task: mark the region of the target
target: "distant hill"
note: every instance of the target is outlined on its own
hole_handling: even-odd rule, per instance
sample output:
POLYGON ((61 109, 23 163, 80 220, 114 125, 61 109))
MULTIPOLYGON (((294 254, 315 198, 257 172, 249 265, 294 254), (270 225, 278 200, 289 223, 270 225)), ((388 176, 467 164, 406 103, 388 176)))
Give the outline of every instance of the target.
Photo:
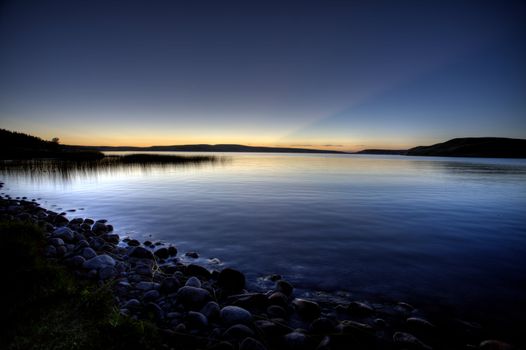
POLYGON ((337 151, 299 148, 273 147, 249 146, 234 144, 219 144, 215 145, 205 144, 196 144, 194 145, 184 145, 162 146, 139 147, 127 146, 67 146, 72 149, 90 150, 107 151, 170 151, 193 152, 250 152, 273 153, 320 153, 341 154, 345 154, 346 152, 337 151))
POLYGON ((482 137, 480 138, 457 138, 441 143, 436 144, 429 146, 419 146, 408 150, 406 154, 410 156, 436 156, 459 157, 477 157, 500 158, 526 158, 526 139, 499 138, 495 137, 482 137))
POLYGON ((380 154, 395 155, 405 155, 407 152, 407 150, 395 150, 377 149, 367 149, 357 152, 354 153, 356 154, 377 154, 382 155, 380 154))

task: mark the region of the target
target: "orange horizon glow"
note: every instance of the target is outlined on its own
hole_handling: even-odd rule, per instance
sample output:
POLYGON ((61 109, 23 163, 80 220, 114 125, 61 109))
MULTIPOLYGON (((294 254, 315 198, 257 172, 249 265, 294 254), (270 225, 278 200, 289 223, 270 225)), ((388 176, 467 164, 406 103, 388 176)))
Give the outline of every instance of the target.
MULTIPOLYGON (((372 140, 368 140, 364 138, 350 140, 325 140, 321 139, 317 140, 298 140, 294 142, 287 142, 263 135, 256 135, 248 137, 245 135, 239 135, 219 136, 215 135, 199 136, 168 136, 164 135, 152 136, 117 134, 114 135, 106 133, 99 135, 89 132, 84 135, 73 135, 69 133, 62 132, 58 133, 47 130, 43 131, 26 129, 22 130, 12 130, 39 137, 44 140, 50 140, 55 137, 60 138, 60 143, 65 145, 88 146, 135 147, 168 146, 173 146, 203 144, 217 145, 218 144, 236 144, 249 146, 298 148, 341 151, 346 152, 355 152, 367 149, 389 149, 393 150, 406 149, 423 144, 421 143, 416 144, 412 142, 392 142, 376 139, 372 140)), ((425 144, 437 143, 431 140, 425 144)))

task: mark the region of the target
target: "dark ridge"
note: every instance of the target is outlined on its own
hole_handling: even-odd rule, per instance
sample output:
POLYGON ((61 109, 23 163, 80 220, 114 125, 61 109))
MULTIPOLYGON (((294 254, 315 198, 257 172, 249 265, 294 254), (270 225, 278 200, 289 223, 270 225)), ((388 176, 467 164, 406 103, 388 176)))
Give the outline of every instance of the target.
POLYGON ((43 158, 58 158, 68 160, 89 160, 100 159, 104 156, 101 152, 94 150, 90 150, 72 149, 59 143, 57 138, 52 141, 47 141, 37 137, 22 133, 9 131, 10 130, 0 129, 0 159, 20 159, 43 158))
POLYGON ((440 143, 429 146, 419 146, 408 150, 406 155, 415 156, 436 156, 459 157, 477 157, 500 158, 526 158, 526 139, 501 138, 493 137, 481 137, 479 138, 456 138, 443 143, 440 143))
POLYGON ((248 152, 271 153, 318 153, 341 154, 346 154, 346 152, 329 150, 308 149, 302 148, 273 147, 251 146, 232 144, 219 144, 215 145, 203 144, 198 144, 194 145, 183 145, 161 146, 142 147, 124 146, 67 146, 71 149, 84 150, 111 151, 170 151, 193 152, 248 152))
POLYGON ((405 155, 407 152, 407 150, 395 150, 377 149, 367 149, 354 153, 357 154, 378 154, 397 155, 405 155))

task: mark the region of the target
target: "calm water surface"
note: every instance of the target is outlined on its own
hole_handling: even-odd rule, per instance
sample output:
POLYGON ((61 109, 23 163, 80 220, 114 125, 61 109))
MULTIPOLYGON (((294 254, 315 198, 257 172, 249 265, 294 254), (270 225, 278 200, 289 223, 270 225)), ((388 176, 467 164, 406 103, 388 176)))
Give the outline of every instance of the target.
POLYGON ((68 172, 0 172, 7 193, 17 196, 39 197, 43 206, 58 210, 78 209, 68 217, 108 218, 118 233, 145 239, 157 239, 175 243, 180 251, 197 250, 203 258, 218 257, 227 265, 243 269, 254 285, 265 274, 280 273, 303 291, 348 292, 354 297, 382 298, 443 305, 465 312, 511 317, 525 311, 526 288, 526 160, 512 160, 386 156, 263 154, 226 154, 227 160, 210 164, 180 167, 136 167, 68 172))

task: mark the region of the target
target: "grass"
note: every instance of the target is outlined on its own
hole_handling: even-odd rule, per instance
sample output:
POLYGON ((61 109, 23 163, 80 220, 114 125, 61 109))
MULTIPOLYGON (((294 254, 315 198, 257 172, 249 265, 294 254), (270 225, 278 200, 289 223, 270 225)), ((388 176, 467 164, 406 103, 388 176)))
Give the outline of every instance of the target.
POLYGON ((101 286, 76 279, 68 269, 57 263, 44 258, 42 252, 45 245, 45 235, 39 227, 30 224, 7 221, 0 219, 0 237, 3 246, 0 256, 0 271, 2 278, 2 295, 0 299, 0 322, 4 325, 0 334, 0 348, 8 349, 155 349, 161 346, 157 328, 150 322, 133 320, 120 314, 112 296, 110 285, 101 286))

